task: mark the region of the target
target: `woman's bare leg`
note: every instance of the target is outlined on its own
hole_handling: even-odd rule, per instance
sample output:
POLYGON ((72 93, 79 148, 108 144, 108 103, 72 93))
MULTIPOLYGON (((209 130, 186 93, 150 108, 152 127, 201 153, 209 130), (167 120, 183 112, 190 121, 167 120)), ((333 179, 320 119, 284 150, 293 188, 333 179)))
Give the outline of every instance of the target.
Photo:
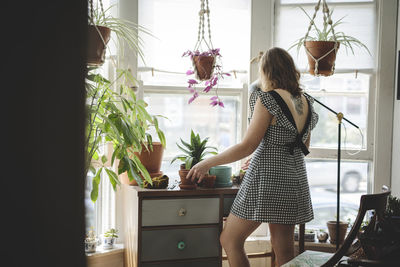
POLYGON ((275 254, 276 266, 280 266, 289 261, 294 257, 294 225, 278 224, 269 224, 269 227, 271 235, 271 241, 273 249, 275 254))
POLYGON ((237 217, 231 213, 230 213, 228 217, 224 228, 221 234, 220 239, 221 244, 227 254, 228 260, 230 267, 249 267, 250 265, 244 249, 244 243, 246 239, 261 223, 259 222, 242 219, 237 217))

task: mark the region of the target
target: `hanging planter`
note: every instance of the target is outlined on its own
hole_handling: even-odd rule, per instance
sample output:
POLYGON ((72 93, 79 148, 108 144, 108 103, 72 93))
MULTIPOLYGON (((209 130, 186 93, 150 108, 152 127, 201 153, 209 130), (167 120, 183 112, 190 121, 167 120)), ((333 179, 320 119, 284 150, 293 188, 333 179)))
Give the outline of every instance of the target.
POLYGON ((87 64, 91 66, 97 66, 102 65, 105 61, 105 57, 107 44, 110 39, 111 29, 107 27, 95 25, 89 25, 88 32, 88 37, 87 64))
POLYGON ((322 29, 318 28, 314 21, 317 13, 320 8, 321 0, 318 1, 314 9, 315 10, 313 16, 310 16, 301 6, 300 8, 310 20, 309 26, 305 36, 297 40, 289 49, 289 50, 296 46, 298 53, 301 47, 304 47, 308 58, 309 68, 309 73, 315 76, 329 76, 334 74, 336 57, 339 48, 341 44, 346 48, 346 53, 349 48, 354 56, 354 50, 353 45, 366 49, 371 56, 371 54, 368 48, 358 39, 344 34, 344 32, 335 32, 335 27, 343 23, 342 21, 344 17, 340 18, 334 24, 331 17, 334 10, 329 10, 326 0, 322 0, 323 25, 322 29), (315 37, 309 35, 312 30, 315 31, 315 37))
POLYGON ((192 103, 199 95, 196 86, 204 82, 204 87, 203 92, 207 93, 213 89, 215 89, 215 96, 211 97, 210 105, 225 107, 218 94, 218 82, 226 76, 230 76, 230 73, 223 73, 220 61, 221 56, 219 52, 219 48, 214 49, 211 40, 211 35, 208 0, 200 0, 201 4, 201 8, 199 14, 199 24, 198 39, 194 49, 186 51, 182 56, 190 56, 194 70, 189 70, 185 73, 188 75, 195 75, 195 79, 188 79, 188 91, 193 94, 188 103, 192 103), (204 22, 205 20, 205 15, 207 15, 208 37, 208 42, 206 39, 204 34, 205 30, 204 22), (202 45, 207 48, 204 50, 202 49, 202 45))
POLYGON ((89 5, 88 28, 88 38, 87 61, 88 66, 100 66, 105 62, 107 45, 111 37, 111 32, 115 33, 115 40, 116 45, 123 43, 127 45, 131 50, 136 52, 141 58, 144 61, 142 49, 142 43, 140 40, 138 33, 141 32, 150 35, 152 34, 146 29, 132 22, 118 18, 116 18, 108 14, 111 7, 105 10, 104 11, 102 0, 97 0, 96 5, 92 4, 94 0, 88 0, 89 5))
POLYGON ((334 73, 336 56, 337 51, 339 47, 340 42, 328 41, 305 41, 305 47, 307 51, 308 61, 310 69, 309 68, 309 73, 316 76, 317 75, 329 76, 334 73))

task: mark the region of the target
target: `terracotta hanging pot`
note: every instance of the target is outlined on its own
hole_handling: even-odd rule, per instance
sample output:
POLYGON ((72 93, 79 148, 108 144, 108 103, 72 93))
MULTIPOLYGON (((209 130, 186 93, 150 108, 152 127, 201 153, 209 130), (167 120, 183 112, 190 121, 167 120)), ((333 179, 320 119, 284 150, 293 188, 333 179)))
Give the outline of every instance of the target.
POLYGON ((111 29, 107 27, 101 26, 97 26, 89 25, 88 30, 88 43, 87 60, 87 64, 91 66, 98 66, 103 64, 105 60, 106 46, 110 39, 111 29), (99 31, 101 35, 100 38, 99 31))
POLYGON ((206 56, 201 55, 199 56, 193 56, 193 63, 195 67, 197 78, 200 80, 209 80, 212 76, 214 69, 215 60, 215 56, 206 56))
POLYGON ((305 41, 305 47, 312 56, 316 59, 323 57, 318 63, 318 74, 315 73, 315 67, 316 63, 314 59, 307 53, 308 60, 309 64, 309 73, 313 75, 317 75, 328 76, 332 75, 334 73, 334 69, 336 57, 336 54, 340 44, 339 42, 329 41, 305 41), (336 42, 337 46, 336 52, 334 48, 336 42))

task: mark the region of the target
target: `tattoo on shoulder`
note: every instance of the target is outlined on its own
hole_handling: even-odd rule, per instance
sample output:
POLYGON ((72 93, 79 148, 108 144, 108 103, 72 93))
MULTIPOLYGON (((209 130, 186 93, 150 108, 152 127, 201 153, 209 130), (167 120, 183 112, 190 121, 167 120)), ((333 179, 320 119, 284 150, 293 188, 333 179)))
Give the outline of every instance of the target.
POLYGON ((292 95, 291 94, 291 98, 295 106, 295 107, 296 112, 300 115, 303 115, 303 102, 301 98, 301 96, 297 97, 296 97, 292 95))

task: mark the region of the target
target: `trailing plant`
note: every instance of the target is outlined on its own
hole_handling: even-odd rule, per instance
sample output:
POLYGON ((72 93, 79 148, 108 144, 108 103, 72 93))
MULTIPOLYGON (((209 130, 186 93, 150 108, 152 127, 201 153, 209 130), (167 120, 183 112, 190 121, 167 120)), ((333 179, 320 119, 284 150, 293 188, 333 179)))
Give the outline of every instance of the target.
MULTIPOLYGON (((299 39, 287 49, 289 50, 295 47, 297 48, 297 52, 299 52, 301 47, 303 46, 305 41, 336 41, 345 47, 347 53, 349 48, 354 56, 354 50, 353 45, 364 49, 371 55, 371 54, 367 46, 361 42, 361 41, 354 37, 346 35, 343 31, 336 31, 332 32, 332 28, 335 29, 338 26, 344 23, 343 20, 346 16, 344 16, 338 20, 334 24, 332 21, 328 21, 328 23, 324 23, 322 29, 317 26, 314 22, 312 24, 312 29, 314 36, 307 35, 299 39), (332 25, 332 27, 330 26, 330 22, 332 25)), ((301 5, 299 8, 303 11, 310 21, 313 21, 313 19, 304 9, 301 5)), ((333 12, 333 8, 329 13, 331 18, 333 12)))
POLYGON ((141 187, 142 185, 142 177, 151 184, 150 175, 139 159, 133 152, 141 152, 143 147, 152 151, 152 137, 147 131, 154 126, 161 143, 165 148, 165 137, 163 132, 159 129, 157 116, 150 115, 146 109, 147 104, 142 100, 137 99, 135 94, 130 86, 136 83, 131 73, 127 70, 118 69, 116 79, 112 81, 105 78, 93 68, 89 70, 86 80, 87 106, 86 150, 87 154, 86 159, 85 173, 91 171, 93 175, 91 197, 92 201, 96 201, 98 196, 98 189, 100 182, 102 172, 105 171, 114 190, 120 183, 117 175, 126 171, 130 180, 136 180, 141 187), (106 142, 111 142, 113 146, 113 152, 110 160, 104 155, 100 156, 100 146, 106 142), (114 164, 115 160, 119 160, 118 170, 118 174, 106 167, 114 164), (119 87, 115 92, 113 86, 119 87))
POLYGON ((215 91, 215 95, 209 99, 211 100, 210 105, 224 107, 223 103, 218 95, 218 84, 220 80, 224 78, 224 76, 230 76, 230 74, 222 71, 222 66, 220 62, 221 55, 219 54, 220 49, 218 48, 216 49, 210 49, 206 51, 202 52, 198 50, 193 51, 189 50, 185 52, 182 56, 184 57, 188 56, 192 61, 193 65, 193 69, 188 70, 185 74, 190 75, 196 74, 196 77, 188 80, 188 87, 189 92, 193 94, 188 103, 192 103, 199 95, 196 87, 203 82, 196 73, 196 65, 194 57, 214 57, 213 71, 209 79, 205 80, 204 83, 205 88, 202 91, 206 93, 210 92, 214 87, 215 91))
POLYGON ((205 139, 201 140, 199 134, 195 134, 192 129, 191 131, 190 143, 183 141, 181 137, 181 145, 177 144, 178 148, 184 153, 179 155, 178 155, 172 159, 171 164, 176 160, 180 160, 185 163, 185 167, 188 171, 193 166, 199 162, 203 160, 206 155, 210 154, 217 155, 217 147, 206 146, 209 139, 207 136, 205 139), (211 149, 215 151, 207 151, 211 149))

